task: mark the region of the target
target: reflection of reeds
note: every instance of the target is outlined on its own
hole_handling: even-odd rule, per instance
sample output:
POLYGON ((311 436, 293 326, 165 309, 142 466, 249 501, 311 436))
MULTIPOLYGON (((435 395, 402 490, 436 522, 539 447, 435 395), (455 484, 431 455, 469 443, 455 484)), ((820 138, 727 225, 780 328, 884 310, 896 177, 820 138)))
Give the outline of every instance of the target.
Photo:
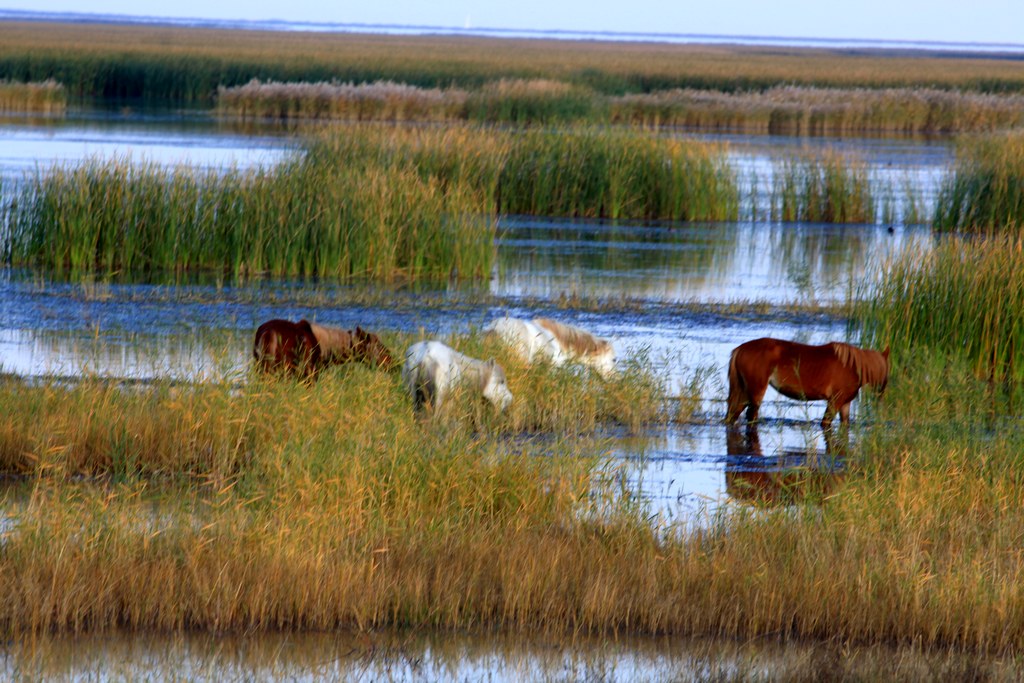
POLYGON ((895 356, 930 354, 968 364, 978 377, 1017 382, 1024 378, 1024 285, 1024 246, 1018 236, 990 236, 982 238, 949 238, 941 240, 927 253, 908 251, 884 266, 879 283, 864 294, 860 312, 864 337, 878 347, 891 344, 895 356))
POLYGON ((997 230, 1024 225, 1024 134, 1013 133, 984 137, 961 144, 957 151, 957 158, 953 171, 944 183, 936 203, 934 225, 939 229, 984 231, 997 230))
POLYGON ((55 114, 62 114, 66 110, 67 102, 65 89, 61 84, 50 79, 42 82, 33 82, 25 83, 0 80, 0 112, 55 114))

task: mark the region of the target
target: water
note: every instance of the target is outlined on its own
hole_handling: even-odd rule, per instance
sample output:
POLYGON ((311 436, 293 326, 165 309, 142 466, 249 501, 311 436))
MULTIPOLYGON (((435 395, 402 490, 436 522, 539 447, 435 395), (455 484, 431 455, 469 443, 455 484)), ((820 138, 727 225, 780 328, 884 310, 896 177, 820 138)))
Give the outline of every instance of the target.
MULTIPOLYGON (((463 334, 500 315, 556 317, 612 339, 619 357, 644 355, 676 392, 695 371, 706 373, 709 396, 694 421, 638 434, 610 432, 612 465, 649 507, 652 518, 685 526, 704 523, 729 506, 786 504, 804 495, 821 496, 838 486, 855 443, 835 443, 817 426, 824 406, 785 400, 770 390, 757 431, 724 428, 725 365, 732 347, 761 335, 816 343, 847 337, 846 321, 813 312, 817 307, 844 301, 887 256, 913 243, 927 248, 931 234, 921 226, 780 224, 764 221, 682 224, 503 217, 497 268, 485 286, 373 292, 309 282, 267 281, 240 286, 208 281, 177 285, 60 283, 30 272, 0 271, 0 370, 30 377, 96 374, 110 378, 243 381, 255 328, 265 319, 307 317, 329 325, 441 335, 463 334), (573 295, 608 302, 594 310, 573 309, 573 295)), ((615 678, 674 680, 719 675, 730 678, 785 672, 811 680, 817 660, 834 673, 834 649, 809 646, 604 638, 556 645, 489 636, 477 639, 446 634, 389 635, 332 633, 270 636, 255 638, 190 636, 131 638, 104 635, 33 643, 14 643, 0 667, 5 677, 318 679, 322 678, 488 680, 615 678)), ((296 149, 293 140, 277 134, 244 135, 203 118, 170 112, 156 116, 114 111, 39 123, 25 118, 0 123, 0 176, 6 185, 52 163, 73 163, 95 156, 129 155, 133 159, 214 169, 273 164, 296 149)), ((727 136, 732 161, 743 179, 770 188, 772 160, 829 148, 864 159, 877 183, 908 177, 930 202, 951 155, 947 143, 926 141, 828 140, 727 136)), ((909 666, 907 654, 860 655, 869 676, 888 677, 896 666, 909 666)), ((922 664, 930 672, 960 666, 947 660, 922 664)), ((764 215, 763 207, 747 206, 745 213, 764 215)))
MULTIPOLYGON (((385 291, 374 303, 352 304, 352 289, 300 282, 262 282, 240 287, 216 283, 164 286, 148 284, 86 285, 48 282, 33 274, 7 271, 0 275, 0 361, 3 371, 25 376, 94 374, 117 378, 202 381, 217 377, 241 377, 248 364, 252 331, 265 319, 307 317, 326 324, 439 335, 463 334, 500 315, 556 317, 612 339, 619 358, 644 354, 664 376, 673 394, 699 369, 710 377, 712 395, 701 414, 706 422, 621 440, 615 455, 630 467, 630 476, 657 514, 677 520, 714 511, 729 495, 736 468, 751 468, 717 423, 726 389, 724 369, 732 347, 757 336, 773 336, 814 343, 847 338, 845 321, 798 311, 845 301, 885 258, 912 243, 927 247, 932 236, 920 226, 791 224, 747 220, 734 223, 664 223, 550 219, 512 216, 501 219, 498 263, 486 291, 455 289, 431 292, 427 305, 415 294, 385 291), (609 301, 606 311, 588 312, 558 302, 577 296, 609 301), (756 302, 766 312, 736 314, 756 302), (323 295, 310 299, 310 285, 323 295)), ((96 157, 124 156, 166 165, 186 164, 213 169, 273 164, 296 149, 295 140, 271 130, 245 135, 204 116, 180 112, 92 111, 61 119, 14 118, 0 122, 0 177, 14 182, 34 169, 96 157)), ((948 143, 924 140, 860 140, 731 135, 714 137, 726 143, 740 175, 770 186, 773 160, 828 150, 861 158, 879 183, 906 176, 931 199, 951 156, 948 143)), ((758 449, 764 472, 785 453, 824 456, 828 449, 817 425, 822 407, 779 399, 770 390, 758 449)))
POLYGON ((521 636, 408 633, 352 633, 342 630, 330 633, 268 634, 254 636, 185 634, 168 636, 146 635, 128 639, 118 635, 91 635, 11 643, 0 665, 0 675, 9 680, 278 680, 301 681, 342 680, 492 681, 631 680, 657 681, 704 680, 1014 680, 1020 673, 1012 658, 988 658, 955 653, 927 652, 911 647, 892 648, 844 646, 841 651, 829 646, 764 639, 747 642, 693 638, 579 637, 561 640, 521 636))

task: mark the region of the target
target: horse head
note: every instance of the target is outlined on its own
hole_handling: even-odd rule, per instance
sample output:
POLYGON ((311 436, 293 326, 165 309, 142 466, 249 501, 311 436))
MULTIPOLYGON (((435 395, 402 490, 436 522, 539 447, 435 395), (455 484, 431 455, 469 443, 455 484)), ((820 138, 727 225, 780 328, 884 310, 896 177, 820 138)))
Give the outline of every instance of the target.
POLYGON ((494 357, 483 363, 481 375, 482 394, 486 399, 500 410, 504 410, 511 404, 513 397, 507 385, 507 380, 505 372, 501 365, 497 364, 494 357))
POLYGON ((358 359, 369 363, 384 370, 390 370, 396 367, 394 360, 387 348, 376 334, 364 331, 361 327, 357 326, 354 333, 354 354, 358 359))

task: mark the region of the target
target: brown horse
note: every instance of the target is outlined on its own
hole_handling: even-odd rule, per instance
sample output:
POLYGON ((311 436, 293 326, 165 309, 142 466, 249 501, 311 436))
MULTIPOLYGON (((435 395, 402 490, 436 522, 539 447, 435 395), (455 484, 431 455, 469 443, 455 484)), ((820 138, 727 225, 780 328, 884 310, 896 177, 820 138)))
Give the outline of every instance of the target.
POLYGON ((256 333, 253 352, 257 367, 266 372, 282 371, 286 374, 300 375, 313 379, 321 363, 321 350, 310 323, 303 319, 296 323, 281 319, 273 319, 261 324, 256 333))
POLYGON ((358 326, 352 331, 311 323, 310 327, 318 342, 321 350, 321 359, 324 364, 342 364, 350 362, 361 362, 385 370, 391 370, 396 366, 389 351, 376 334, 365 331, 358 326))
POLYGON ((862 385, 870 385, 882 394, 888 381, 889 367, 889 347, 882 352, 860 348, 841 342, 832 342, 818 346, 768 338, 762 338, 743 343, 732 351, 729 366, 729 395, 725 423, 733 424, 745 407, 748 421, 755 421, 768 384, 784 396, 798 400, 827 400, 827 405, 821 424, 826 429, 837 411, 842 423, 849 423, 849 404, 856 398, 862 385))

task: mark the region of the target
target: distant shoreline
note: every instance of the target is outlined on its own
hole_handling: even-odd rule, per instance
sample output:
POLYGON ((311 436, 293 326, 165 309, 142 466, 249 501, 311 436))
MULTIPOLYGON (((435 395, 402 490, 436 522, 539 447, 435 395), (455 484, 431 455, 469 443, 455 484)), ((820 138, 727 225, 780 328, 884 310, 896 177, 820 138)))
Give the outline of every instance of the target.
POLYGON ((280 19, 248 20, 185 18, 73 12, 51 12, 0 8, 0 21, 30 21, 62 23, 115 24, 265 31, 378 34, 393 35, 441 35, 519 39, 541 39, 575 41, 641 42, 670 44, 776 46, 816 48, 844 48, 897 53, 918 52, 965 56, 978 55, 990 57, 1003 55, 1024 60, 1024 43, 1001 43, 863 39, 857 38, 809 38, 786 36, 726 35, 688 33, 589 31, 550 29, 520 29, 502 28, 324 22, 297 22, 280 19))

